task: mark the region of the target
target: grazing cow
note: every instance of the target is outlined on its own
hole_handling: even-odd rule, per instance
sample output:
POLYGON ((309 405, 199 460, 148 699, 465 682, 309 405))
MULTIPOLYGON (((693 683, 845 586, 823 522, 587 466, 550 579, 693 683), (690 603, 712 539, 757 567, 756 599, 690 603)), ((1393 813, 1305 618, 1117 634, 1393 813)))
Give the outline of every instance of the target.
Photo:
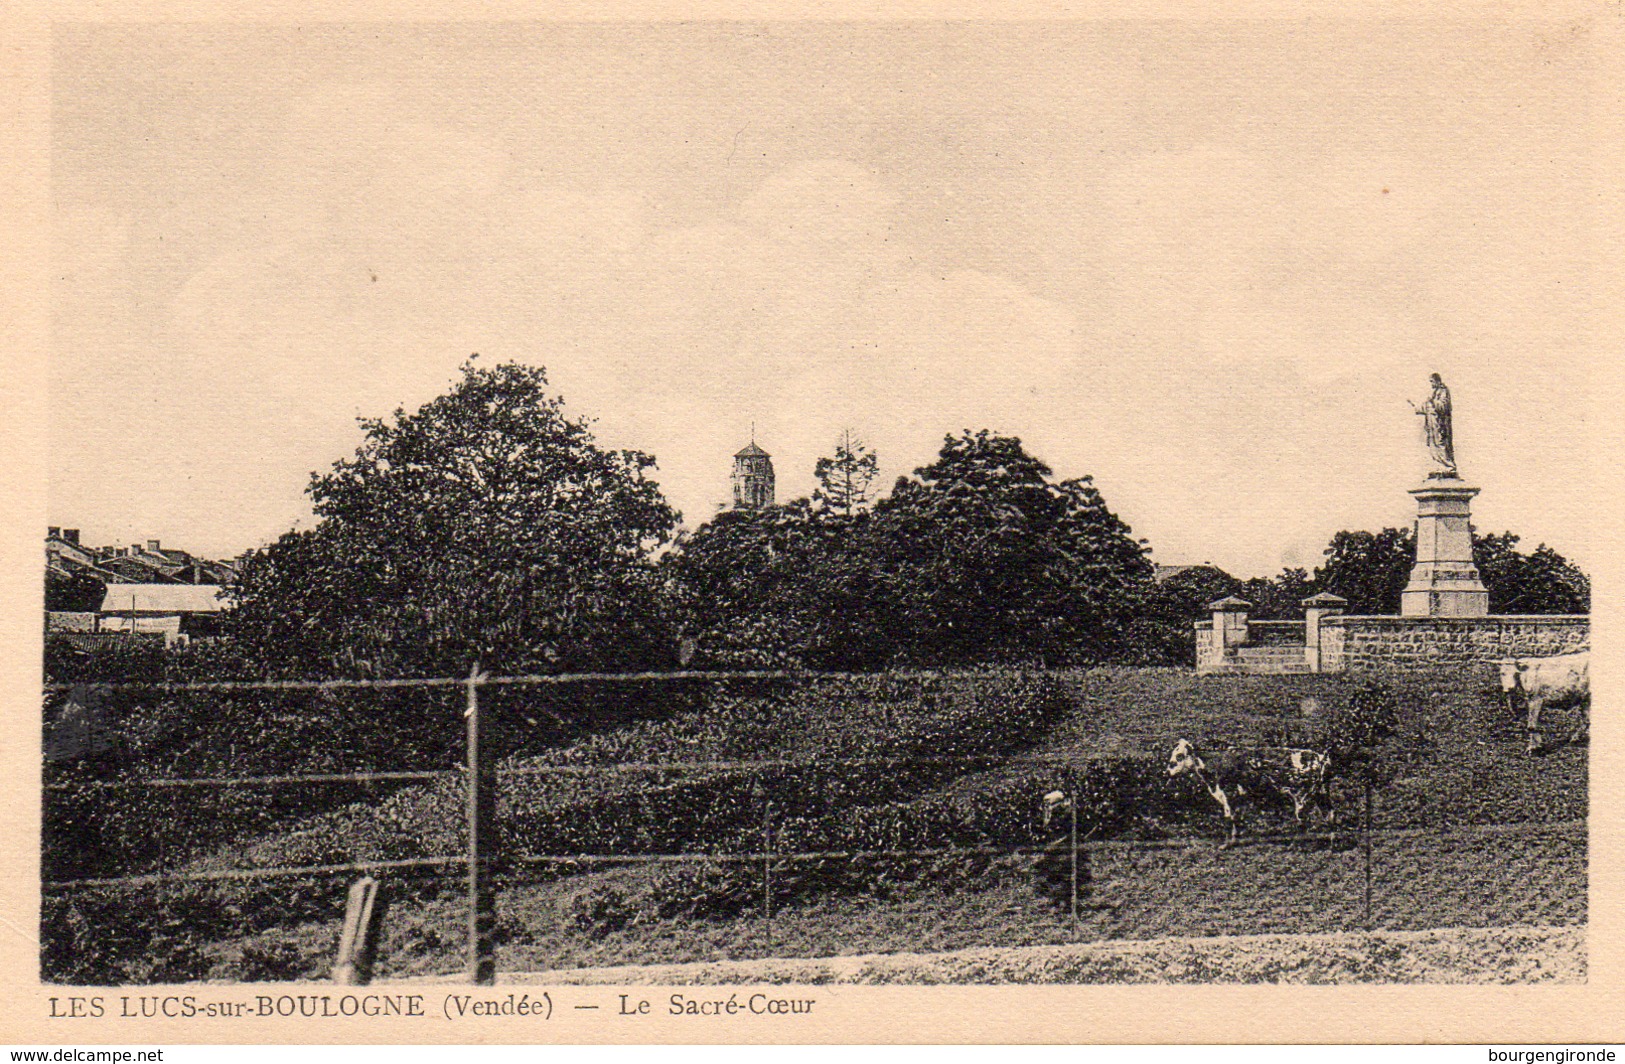
POLYGON ((1335 811, 1330 799, 1328 780, 1330 761, 1325 754, 1306 749, 1270 748, 1225 751, 1211 757, 1203 755, 1190 741, 1180 738, 1170 754, 1167 770, 1169 779, 1191 774, 1219 805, 1231 829, 1225 847, 1235 843, 1238 833, 1238 806, 1244 802, 1286 799, 1292 803, 1294 819, 1302 825, 1304 808, 1315 806, 1325 810, 1328 824, 1335 824, 1335 811))
POLYGON ((1526 705, 1527 753, 1536 754, 1546 750, 1540 714, 1550 705, 1585 705, 1579 722, 1568 737, 1568 742, 1575 742, 1586 734, 1588 727, 1589 693, 1589 651, 1575 653, 1530 659, 1510 659, 1499 662, 1501 684, 1510 712, 1517 713, 1515 695, 1521 695, 1526 705))

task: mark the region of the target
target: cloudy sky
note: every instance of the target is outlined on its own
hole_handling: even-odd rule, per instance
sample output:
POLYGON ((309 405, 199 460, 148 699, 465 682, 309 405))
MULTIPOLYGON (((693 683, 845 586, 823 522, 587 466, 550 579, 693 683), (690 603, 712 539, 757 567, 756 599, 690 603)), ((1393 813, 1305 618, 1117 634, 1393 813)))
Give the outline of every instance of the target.
POLYGON ((305 485, 360 441, 354 418, 417 405, 446 388, 467 356, 543 364, 572 411, 595 418, 600 441, 655 453, 664 491, 695 525, 727 498, 730 455, 755 431, 778 465, 780 499, 810 491, 813 462, 850 426, 879 451, 886 480, 931 460, 945 432, 984 426, 1019 436, 1062 477, 1089 474, 1161 562, 1211 561, 1244 576, 1315 563, 1332 532, 1408 523, 1424 457, 1411 410, 1436 370, 1453 388, 1462 474, 1482 487, 1474 522, 1587 560, 1587 362, 1593 318, 1587 32, 1567 25, 1276 23, 549 24, 61 28, 55 40, 53 91, 54 254, 49 519, 101 544, 152 537, 205 554, 234 554, 309 519, 305 485))

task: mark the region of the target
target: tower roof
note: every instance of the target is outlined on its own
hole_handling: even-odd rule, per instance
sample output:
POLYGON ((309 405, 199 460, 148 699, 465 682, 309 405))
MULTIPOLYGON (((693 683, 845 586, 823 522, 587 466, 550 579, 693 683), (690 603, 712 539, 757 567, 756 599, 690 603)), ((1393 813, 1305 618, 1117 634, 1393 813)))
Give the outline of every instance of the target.
POLYGON ((770 457, 769 453, 762 449, 753 441, 736 453, 733 457, 770 457))

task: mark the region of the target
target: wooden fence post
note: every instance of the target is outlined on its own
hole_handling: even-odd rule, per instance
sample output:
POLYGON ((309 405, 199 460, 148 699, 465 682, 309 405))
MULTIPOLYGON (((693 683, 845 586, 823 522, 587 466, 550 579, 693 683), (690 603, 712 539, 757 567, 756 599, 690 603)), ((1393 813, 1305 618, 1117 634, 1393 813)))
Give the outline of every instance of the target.
POLYGON ((495 927, 495 906, 490 871, 498 853, 495 830, 495 799, 496 779, 494 750, 495 722, 482 722, 477 688, 485 677, 476 662, 466 682, 467 702, 467 745, 468 889, 469 911, 468 972, 471 983, 491 986, 495 980, 494 934, 495 927))
POLYGON ((387 894, 382 884, 374 877, 364 876, 353 883, 348 892, 346 913, 336 961, 331 976, 333 982, 342 985, 366 985, 370 983, 384 915, 387 908, 387 894))

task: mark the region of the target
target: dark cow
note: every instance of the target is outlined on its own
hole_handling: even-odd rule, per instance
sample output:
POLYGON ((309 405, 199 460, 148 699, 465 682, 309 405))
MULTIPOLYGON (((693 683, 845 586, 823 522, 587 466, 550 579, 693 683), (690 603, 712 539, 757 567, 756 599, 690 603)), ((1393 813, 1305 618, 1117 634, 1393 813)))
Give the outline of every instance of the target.
POLYGON ((1510 659, 1499 662, 1501 686, 1511 712, 1517 713, 1516 698, 1521 696, 1525 703, 1528 738, 1526 750, 1532 755, 1546 750, 1541 714, 1547 707, 1557 705, 1583 705, 1580 720, 1568 737, 1568 742, 1576 742, 1587 734, 1589 703, 1589 652, 1583 652, 1529 659, 1510 659))
POLYGON ((1202 754, 1190 741, 1180 738, 1170 754, 1167 771, 1169 778, 1192 775, 1219 805, 1231 829, 1225 847, 1235 843, 1238 833, 1238 806, 1247 802, 1290 800, 1295 820, 1302 825, 1304 810, 1312 806, 1325 810, 1328 825, 1335 824, 1335 811, 1330 798, 1328 779, 1330 761, 1327 755, 1312 750, 1291 748, 1265 748, 1225 751, 1210 756, 1202 754))

